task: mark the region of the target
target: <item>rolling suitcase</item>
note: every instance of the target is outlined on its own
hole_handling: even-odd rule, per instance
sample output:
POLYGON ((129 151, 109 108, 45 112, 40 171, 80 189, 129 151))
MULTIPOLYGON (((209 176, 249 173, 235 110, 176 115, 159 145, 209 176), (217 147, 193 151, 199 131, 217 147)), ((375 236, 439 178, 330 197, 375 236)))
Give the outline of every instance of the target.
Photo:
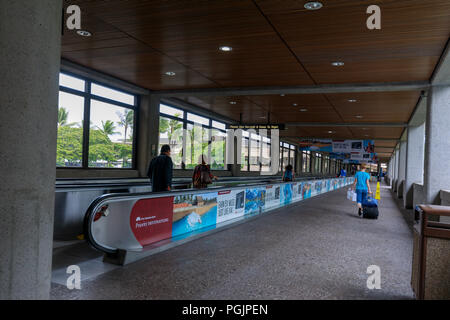
POLYGON ((364 202, 362 206, 363 206, 363 218, 372 219, 378 219, 379 213, 377 200, 374 199, 370 197, 368 197, 364 202))

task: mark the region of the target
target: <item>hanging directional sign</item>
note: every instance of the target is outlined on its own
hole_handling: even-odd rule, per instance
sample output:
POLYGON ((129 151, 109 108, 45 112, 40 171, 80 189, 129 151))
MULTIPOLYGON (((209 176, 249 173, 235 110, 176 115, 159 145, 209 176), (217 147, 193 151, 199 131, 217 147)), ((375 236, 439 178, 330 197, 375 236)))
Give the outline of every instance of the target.
POLYGON ((283 124, 227 124, 225 129, 229 129, 238 130, 238 129, 245 130, 252 130, 250 129, 258 130, 262 129, 271 130, 285 130, 285 125, 283 124))

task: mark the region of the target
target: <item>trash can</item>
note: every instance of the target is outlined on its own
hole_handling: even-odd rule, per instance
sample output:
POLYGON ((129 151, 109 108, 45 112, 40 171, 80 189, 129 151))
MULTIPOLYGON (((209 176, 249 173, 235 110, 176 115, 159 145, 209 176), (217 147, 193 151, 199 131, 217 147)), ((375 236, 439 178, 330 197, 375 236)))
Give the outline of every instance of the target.
POLYGON ((450 223, 439 222, 441 216, 450 216, 450 206, 424 205, 417 205, 415 211, 415 220, 413 232, 413 251, 412 266, 411 285, 417 299, 425 300, 444 299, 450 299, 450 223))

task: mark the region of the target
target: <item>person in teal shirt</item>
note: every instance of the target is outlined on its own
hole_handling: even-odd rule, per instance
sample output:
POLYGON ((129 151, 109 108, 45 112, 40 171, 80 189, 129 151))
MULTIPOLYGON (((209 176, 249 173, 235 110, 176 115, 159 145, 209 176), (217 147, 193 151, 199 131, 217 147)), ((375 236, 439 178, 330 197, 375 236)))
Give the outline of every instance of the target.
POLYGON ((369 193, 373 193, 371 192, 370 183, 370 176, 366 171, 365 173, 365 168, 361 170, 356 172, 355 176, 355 180, 352 186, 353 190, 355 190, 357 197, 358 214, 361 216, 362 212, 362 203, 366 200, 368 192, 369 193))

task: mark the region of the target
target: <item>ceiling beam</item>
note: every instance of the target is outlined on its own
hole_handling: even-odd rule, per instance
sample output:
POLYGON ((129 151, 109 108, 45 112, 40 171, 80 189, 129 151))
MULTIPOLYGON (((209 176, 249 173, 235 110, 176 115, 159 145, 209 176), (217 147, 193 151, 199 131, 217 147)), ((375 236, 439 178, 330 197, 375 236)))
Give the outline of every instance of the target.
POLYGON ((333 123, 313 122, 289 122, 284 124, 289 127, 293 126, 300 127, 401 127, 403 128, 408 126, 408 124, 406 123, 361 123, 363 122, 357 123, 333 123))
POLYGON ((240 96, 263 95, 294 94, 315 94, 338 93, 376 92, 389 92, 408 91, 427 90, 430 86, 429 81, 411 81, 409 82, 366 83, 346 84, 327 84, 308 86, 278 86, 256 87, 241 87, 219 88, 191 89, 152 91, 151 94, 159 95, 162 97, 181 97, 204 96, 240 96))

